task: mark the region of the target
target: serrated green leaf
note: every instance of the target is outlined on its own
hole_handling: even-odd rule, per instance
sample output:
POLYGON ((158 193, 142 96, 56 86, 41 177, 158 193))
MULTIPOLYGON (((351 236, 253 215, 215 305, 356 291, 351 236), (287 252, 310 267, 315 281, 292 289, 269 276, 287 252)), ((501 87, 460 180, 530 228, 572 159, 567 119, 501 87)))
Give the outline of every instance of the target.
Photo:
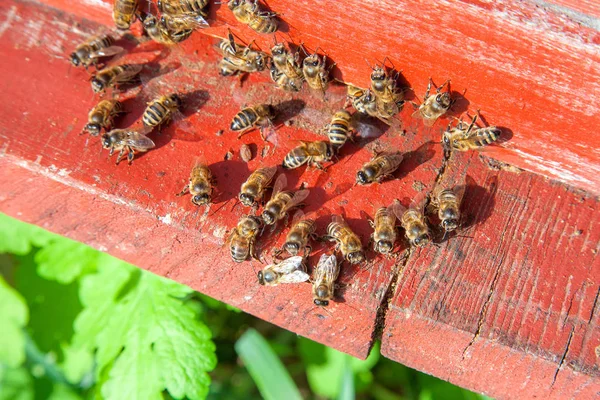
POLYGON ((249 328, 235 344, 236 351, 246 366, 264 399, 271 400, 275 400, 284 399, 289 400, 302 399, 302 398, 294 382, 279 359, 270 347, 267 341, 255 330, 249 328))
POLYGON ((211 335, 207 327, 198 320, 197 308, 181 300, 191 293, 191 289, 179 284, 138 269, 106 255, 98 266, 98 272, 84 276, 81 281, 80 298, 85 307, 75 322, 74 345, 96 351, 97 375, 103 397, 109 400, 122 399, 160 399, 165 388, 173 398, 201 399, 207 396, 210 380, 207 372, 213 369, 216 364, 215 347, 210 339, 211 335))
POLYGON ((23 330, 29 318, 29 311, 23 298, 16 290, 9 286, 2 276, 0 276, 0 325, 2 329, 0 336, 0 362, 14 368, 19 366, 25 361, 25 338, 23 330))
POLYGON ((72 346, 68 344, 62 344, 63 362, 59 364, 60 369, 62 370, 66 379, 73 384, 78 384, 83 380, 86 375, 90 374, 93 367, 94 359, 93 354, 87 349, 72 346))
POLYGON ((41 247, 58 236, 34 225, 28 224, 0 213, 0 253, 10 253, 19 255, 23 255, 29 253, 33 246, 41 247))
POLYGON ((97 263, 100 253, 96 250, 78 242, 64 238, 59 239, 61 240, 56 240, 38 251, 35 256, 35 260, 38 265, 38 274, 42 277, 49 280, 54 280, 63 284, 68 284, 72 282, 83 274, 93 271, 97 263))
POLYGON ((33 380, 27 369, 24 367, 13 368, 0 364, 0 400, 33 400, 35 395, 34 391, 33 380))

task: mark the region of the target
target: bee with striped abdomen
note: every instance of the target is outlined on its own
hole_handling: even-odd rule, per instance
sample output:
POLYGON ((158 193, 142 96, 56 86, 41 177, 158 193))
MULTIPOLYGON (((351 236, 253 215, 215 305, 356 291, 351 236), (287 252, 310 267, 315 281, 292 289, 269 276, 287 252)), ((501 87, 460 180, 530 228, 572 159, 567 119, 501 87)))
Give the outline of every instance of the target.
POLYGON ((291 255, 295 256, 299 254, 302 249, 304 252, 304 258, 311 252, 311 247, 308 243, 311 238, 316 239, 316 222, 312 219, 304 219, 304 213, 299 209, 294 215, 291 228, 286 237, 285 242, 281 250, 277 250, 275 254, 278 254, 285 250, 291 255))
POLYGON ((360 237, 355 233, 351 229, 343 218, 338 215, 333 215, 332 222, 328 225, 327 232, 329 239, 336 242, 336 250, 339 250, 344 258, 346 260, 352 264, 357 264, 364 261, 365 257, 360 237))
POLYGON ((266 225, 272 225, 282 219, 287 217, 288 213, 292 208, 300 205, 302 201, 306 199, 309 194, 309 190, 303 189, 295 192, 283 191, 283 189, 287 184, 287 179, 284 174, 280 174, 275 182, 271 198, 265 205, 262 214, 262 219, 266 225))
POLYGON ((276 43, 271 50, 271 56, 274 67, 281 73, 292 79, 304 80, 303 72, 298 60, 299 60, 299 50, 293 56, 283 43, 276 43))
POLYGON ((307 281, 310 277, 306 272, 306 268, 304 264, 304 258, 300 256, 294 256, 280 262, 280 263, 268 265, 258 272, 258 278, 259 284, 266 286, 275 286, 279 284, 298 283, 307 281))
POLYGON ((356 175, 356 183, 360 185, 365 185, 376 182, 379 183, 384 179, 391 176, 394 171, 399 167, 403 159, 402 153, 398 152, 392 153, 376 153, 369 162, 363 165, 356 175))
POLYGON ((340 269, 335 254, 322 254, 317 265, 314 269, 314 274, 312 290, 313 294, 313 301, 315 305, 324 307, 328 306, 329 302, 333 300, 334 296, 335 282, 339 275, 340 269))
POLYGON ((450 80, 445 81, 441 86, 436 89, 436 96, 430 95, 431 87, 433 83, 430 77, 429 81, 423 102, 419 107, 412 115, 413 118, 418 118, 423 119, 426 126, 433 126, 437 119, 443 115, 449 110, 453 103, 449 87, 450 80), (441 91, 448 84, 448 90, 442 93, 441 91))
POLYGON ((249 207, 254 205, 263 198, 264 192, 269 186, 277 170, 276 165, 271 167, 262 167, 253 172, 242 185, 239 195, 239 199, 242 204, 249 207))
POLYGON ((144 126, 151 129, 158 126, 168 123, 172 117, 173 113, 178 112, 182 104, 182 99, 176 94, 171 94, 169 95, 164 95, 149 102, 143 114, 142 119, 144 126))
POLYGON ((198 206, 206 205, 211 203, 214 186, 216 182, 208 166, 202 161, 196 160, 187 184, 177 196, 181 196, 189 192, 191 195, 191 202, 198 206))
POLYGON ((394 209, 396 215, 405 231, 405 235, 412 247, 422 247, 428 244, 431 240, 428 226, 423 211, 423 201, 413 201, 410 208, 406 208, 399 203, 394 209))
POLYGON ((403 103, 403 94, 397 90, 395 77, 389 76, 384 67, 385 63, 385 59, 382 66, 376 66, 370 76, 371 84, 371 90, 374 96, 378 115, 386 118, 390 118, 399 112, 403 103))
POLYGON ((327 125, 326 130, 327 135, 332 146, 338 151, 346 142, 350 138, 352 141, 352 132, 351 123, 352 115, 347 111, 342 109, 336 112, 333 116, 330 123, 327 125))
POLYGON ((247 260, 249 256, 256 259, 257 258, 254 252, 254 246, 260 229, 262 225, 262 221, 258 217, 252 216, 246 216, 241 218, 237 225, 229 236, 228 240, 231 256, 234 262, 240 263, 247 260))
POLYGON ((113 20, 115 24, 118 29, 125 30, 129 29, 131 25, 134 21, 136 17, 136 13, 138 9, 138 0, 115 0, 113 10, 113 20))
POLYGON ((266 34, 275 32, 279 26, 276 17, 277 13, 263 11, 261 10, 257 0, 228 0, 228 7, 233 13, 236 19, 240 22, 248 25, 252 29, 257 32, 266 34))
POLYGON ((300 145, 290 151, 285 157, 282 166, 287 169, 292 169, 297 168, 305 164, 315 167, 322 170, 325 170, 321 163, 331 161, 335 153, 331 144, 327 141, 315 141, 311 142, 307 141, 300 141, 300 145))
POLYGON ((110 149, 109 156, 113 155, 116 150, 120 151, 117 157, 116 164, 118 165, 125 153, 127 153, 128 164, 131 164, 136 153, 145 152, 155 147, 155 145, 153 141, 142 133, 137 131, 126 129, 115 129, 107 133, 103 134, 101 140, 103 148, 110 149))
POLYGON ((82 134, 86 132, 93 136, 98 136, 103 128, 108 132, 112 127, 114 119, 117 115, 124 112, 122 103, 116 100, 101 100, 89 113, 88 118, 88 122, 83 129, 82 134))
POLYGON ((122 53, 124 49, 118 46, 114 46, 114 38, 109 35, 100 36, 94 37, 76 47, 75 51, 70 56, 70 62, 76 67, 80 65, 87 68, 92 65, 97 66, 99 58, 110 57, 122 53))
POLYGON ((228 38, 220 40, 219 47, 223 56, 219 63, 219 71, 222 76, 230 76, 240 72, 245 73, 249 73, 261 71, 266 67, 268 56, 266 53, 252 49, 253 40, 248 46, 243 46, 235 42, 233 35, 229 30, 228 38))
POLYGON ((134 81, 142 69, 142 65, 125 64, 105 68, 99 71, 92 77, 91 82, 92 88, 95 93, 103 92, 109 88, 110 88, 129 83, 134 81))
POLYGON ((440 221, 442 227, 446 233, 450 232, 458 228, 461 219, 460 206, 466 187, 465 184, 451 189, 440 187, 435 189, 431 197, 430 205, 435 210, 437 210, 437 215, 440 221))
POLYGON ((158 8, 162 14, 168 15, 172 17, 187 17, 192 18, 198 21, 198 23, 208 26, 208 24, 205 19, 208 15, 207 8, 209 1, 207 0, 158 0, 158 8))
POLYGON ((294 92, 298 92, 301 88, 303 83, 303 79, 297 78, 290 78, 286 75, 280 71, 273 65, 270 70, 270 75, 272 80, 276 83, 277 87, 286 91, 294 92))
POLYGON ((450 123, 444 133, 442 139, 445 151, 459 151, 478 150, 498 140, 502 132, 496 127, 488 127, 480 128, 475 124, 479 116, 479 110, 477 113, 472 119, 472 121, 467 127, 461 119, 456 127, 452 128, 450 123))
POLYGON ((392 125, 390 119, 391 115, 388 113, 380 112, 377 102, 376 97, 370 89, 364 89, 351 85, 347 85, 347 104, 351 104, 359 113, 365 114, 376 118, 388 125, 392 125))
POLYGON ((272 119, 276 115, 273 106, 266 104, 262 104, 254 107, 247 107, 243 109, 234 116, 230 125, 230 129, 235 132, 239 132, 238 139, 253 129, 258 127, 262 139, 266 141, 266 135, 263 133, 266 127, 272 127, 272 119))
POLYGON ((375 229, 371 237, 374 245, 374 250, 379 253, 386 255, 392 253, 397 237, 396 222, 397 216, 396 218, 397 209, 400 204, 397 200, 388 207, 382 207, 377 210, 374 219, 371 223, 371 226, 375 229))

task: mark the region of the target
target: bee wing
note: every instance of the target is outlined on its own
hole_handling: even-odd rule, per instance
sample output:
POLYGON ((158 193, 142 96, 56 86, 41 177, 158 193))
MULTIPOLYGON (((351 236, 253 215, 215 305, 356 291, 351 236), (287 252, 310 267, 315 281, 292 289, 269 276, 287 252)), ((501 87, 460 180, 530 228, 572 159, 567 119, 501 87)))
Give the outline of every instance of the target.
POLYGON ((202 155, 198 155, 193 158, 192 168, 194 168, 204 166, 208 166, 208 163, 204 154, 200 154, 202 155))
POLYGON ((337 214, 332 216, 332 221, 344 226, 347 226, 347 224, 343 217, 337 214))
POLYGON ((134 77, 138 74, 140 73, 144 66, 140 65, 130 65, 130 68, 119 75, 119 80, 128 80, 134 77))
POLYGON ((427 192, 423 191, 421 192, 420 192, 411 200, 410 207, 411 208, 421 212, 421 214, 424 214, 424 209, 427 198, 427 192))
MULTIPOLYGON (((396 204, 397 200, 395 200, 392 204, 387 207, 388 215, 389 213, 390 217, 394 219, 394 221, 391 223, 395 223, 395 220, 397 217, 399 220, 399 217, 397 216, 395 208, 397 207, 396 204)), ((399 202, 398 203, 399 205, 399 202)))
POLYGON ((277 166, 272 166, 270 167, 265 167, 261 168, 262 170, 262 172, 266 178, 266 181, 267 183, 271 181, 277 171, 277 166))
POLYGON ((407 208, 402 205, 399 200, 396 199, 390 206, 393 212, 399 220, 401 220, 404 213, 406 212, 407 208))
POLYGON ((454 188, 453 189, 454 192, 457 199, 457 203, 460 204, 466 190, 466 185, 462 184, 464 185, 459 185, 454 188))
POLYGON ((303 211, 301 210, 297 210, 294 214, 292 220, 292 226, 295 225, 303 219, 305 215, 303 211))
POLYGON ((417 110, 412 113, 412 118, 419 119, 424 119, 424 117, 422 113, 421 112, 421 108, 420 106, 417 110))
POLYGON ((287 205, 286 208, 289 209, 299 204, 308 197, 310 191, 306 189, 304 189, 295 192, 291 200, 287 205))
POLYGON ((121 53, 124 52, 124 48, 119 46, 111 46, 91 53, 90 56, 91 58, 106 57, 113 56, 121 53))
POLYGON ((323 270, 324 279, 329 283, 333 283, 337 279, 339 272, 336 256, 333 254, 329 255, 323 254, 320 259, 317 265, 317 270, 323 270))
POLYGON ((133 147, 142 150, 146 150, 151 149, 155 147, 155 143, 149 138, 143 134, 138 132, 128 132, 128 138, 124 140, 125 145, 133 147))
POLYGON ((278 264, 275 264, 272 269, 278 273, 285 274, 289 274, 297 270, 302 270, 303 261, 303 257, 299 256, 294 256, 284 260, 278 264))
POLYGON ((282 173, 277 178, 275 182, 273 187, 272 198, 274 198, 277 194, 283 190, 283 189, 287 184, 287 180, 286 176, 282 173))
POLYGON ((434 117, 436 118, 423 118, 424 120, 424 125, 428 127, 432 127, 435 123, 437 121, 438 117, 434 117))
POLYGON ((278 283, 300 283, 309 280, 310 276, 304 271, 300 270, 297 270, 285 275, 284 275, 279 278, 278 283))

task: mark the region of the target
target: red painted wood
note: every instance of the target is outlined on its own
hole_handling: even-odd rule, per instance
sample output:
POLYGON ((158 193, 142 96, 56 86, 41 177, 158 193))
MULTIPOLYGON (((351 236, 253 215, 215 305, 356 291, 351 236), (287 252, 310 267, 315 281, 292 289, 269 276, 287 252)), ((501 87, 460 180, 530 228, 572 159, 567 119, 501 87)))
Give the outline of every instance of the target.
MULTIPOLYGON (((311 50, 320 45, 337 64, 335 78, 366 87, 370 71, 364 60, 374 63, 386 57, 390 58, 419 97, 423 95, 429 75, 438 83, 451 77, 453 90, 466 96, 455 109, 457 115, 464 111, 467 104, 471 110, 480 109, 488 123, 504 127, 511 139, 503 145, 488 149, 490 156, 532 171, 599 193, 600 189, 600 139, 595 133, 595 127, 600 125, 600 113, 597 95, 600 91, 600 32, 566 16, 557 8, 530 2, 508 0, 492 2, 473 0, 458 2, 444 2, 378 1, 373 8, 362 2, 353 3, 329 1, 303 3, 274 0, 269 2, 270 8, 281 13, 285 22, 279 38, 305 43, 311 50), (394 21, 382 28, 357 21, 394 21)), ((237 22, 226 6, 212 6, 212 27, 201 32, 223 37, 228 26, 247 41, 254 39, 265 50, 274 42, 270 35, 257 36, 255 32, 237 22)), ((105 6, 106 0, 79 0, 87 6, 81 15, 103 23, 111 22, 105 6)), ((43 0, 48 4, 70 11, 72 2, 63 0, 43 0)), ((598 7, 583 2, 581 12, 595 13, 598 7)), ((199 48, 192 42, 188 42, 185 47, 190 50, 199 48)), ((401 119, 406 120, 411 112, 405 111, 401 119)), ((82 8, 78 5, 72 11, 77 14, 82 8)))
MULTIPOLYGON (((240 88, 237 78, 227 79, 217 75, 215 41, 199 33, 170 54, 150 42, 137 46, 123 60, 152 63, 143 72, 145 79, 160 73, 148 86, 184 92, 188 107, 185 111, 191 130, 179 122, 152 136, 158 147, 136 159, 130 168, 124 163, 116 167, 94 138, 78 135, 94 102, 86 72, 68 66, 65 55, 98 27, 80 16, 107 23, 107 11, 94 13, 96 2, 73 4, 68 13, 11 0, 0 5, 0 75, 0 93, 10 98, 0 103, 0 211, 84 242, 161 275, 169 277, 293 331, 359 357, 366 357, 373 337, 377 337, 385 321, 383 353, 387 356, 467 387, 498 397, 516 397, 519 389, 530 395, 585 394, 597 392, 598 305, 593 306, 599 283, 597 256, 599 236, 597 199, 583 191, 525 172, 520 174, 492 171, 475 155, 459 156, 443 175, 458 180, 467 173, 478 184, 487 188, 497 175, 497 188, 493 201, 479 189, 468 192, 464 210, 475 226, 463 234, 474 238, 453 238, 441 245, 413 253, 404 267, 381 259, 361 267, 342 266, 342 298, 326 312, 313 309, 309 284, 264 289, 255 282, 258 263, 233 264, 223 245, 226 232, 246 210, 231 201, 247 174, 259 166, 278 164, 297 139, 319 139, 318 130, 344 102, 344 87, 333 86, 325 101, 306 90, 293 97, 274 89, 267 75, 251 75, 240 88), (269 139, 270 151, 261 156, 264 144, 255 132, 238 141, 227 128, 232 117, 243 105, 267 101, 279 104, 291 126, 281 126, 269 139), (216 203, 208 209, 194 207, 187 197, 174 197, 186 180, 195 155, 204 153, 219 183, 216 203), (255 158, 246 166, 237 153, 241 142, 251 145, 255 158), (574 333, 561 366, 561 349, 565 349, 571 325, 574 333), (479 328, 479 335, 462 358, 462 352, 479 328), (226 163, 222 158, 230 149, 237 155, 226 163), (386 315, 387 294, 394 294, 386 315), (560 369, 552 388, 548 388, 559 365, 560 369)), ((480 60, 456 51, 456 36, 441 37, 455 44, 446 49, 439 42, 430 53, 417 46, 420 25, 413 31, 392 27, 389 36, 374 31, 362 32, 367 44, 363 50, 341 47, 341 39, 332 38, 329 50, 345 79, 364 85, 369 73, 362 56, 375 59, 396 46, 406 64, 401 66, 409 82, 422 93, 429 70, 438 82, 446 76, 439 67, 461 67, 454 90, 469 86, 470 109, 479 108, 491 124, 505 117, 515 136, 510 141, 486 154, 556 176, 587 189, 595 189, 597 164, 593 128, 599 115, 581 112, 565 113, 565 93, 549 96, 545 87, 535 87, 535 97, 530 91, 533 71, 523 72, 533 56, 544 73, 559 72, 554 80, 572 89, 586 84, 586 92, 568 93, 580 107, 584 95, 593 98, 596 81, 584 82, 597 73, 593 62, 577 77, 572 74, 576 60, 595 60, 593 32, 564 24, 552 44, 542 31, 535 48, 509 59, 523 66, 518 81, 507 66, 493 78, 485 74, 491 93, 475 89, 484 83, 473 78, 484 69, 480 60), (529 101, 525 112, 506 99, 506 93, 518 93, 529 101), (534 149, 544 156, 537 166, 524 162, 534 149), (550 63, 545 57, 567 48, 574 52, 550 63), (589 147, 574 158, 565 156, 584 143, 589 147), (569 120, 582 130, 566 129, 569 120)), ((396 198, 412 198, 432 188, 443 164, 438 138, 445 121, 428 130, 406 110, 402 112, 402 130, 364 119, 358 127, 362 139, 343 148, 341 159, 326 172, 295 170, 287 176, 297 188, 304 181, 311 190, 306 211, 315 213, 322 233, 330 215, 343 209, 351 225, 367 240, 370 231, 365 216, 396 198), (398 149, 407 153, 395 181, 368 187, 353 186, 354 174, 373 149, 398 149)), ((515 8, 528 6, 506 3, 462 5, 468 12, 488 6, 487 20, 506 13, 512 32, 502 21, 493 57, 506 42, 522 53, 528 39, 516 40, 530 19, 560 26, 551 14, 526 14, 520 23, 515 8)), ((310 30, 296 3, 286 6, 285 18, 296 30, 311 32, 304 41, 314 48, 328 29, 324 21, 310 30)), ((121 128, 138 122, 145 102, 133 89, 125 107, 132 112, 117 122, 121 128)), ((455 17, 441 17, 441 5, 422 13, 449 26, 455 17)), ((383 1, 382 12, 405 24, 409 16, 391 11, 383 1)), ((279 237, 269 236, 259 244, 266 249, 284 239, 285 229, 279 237)), ((216 14, 235 25, 235 32, 251 36, 220 9, 216 14)), ((334 17, 329 24, 343 24, 358 42, 349 26, 351 18, 334 17)), ((473 24, 452 26, 478 35, 473 24)), ((222 36, 224 24, 208 31, 222 36)), ((64 9, 65 1, 52 0, 48 3, 64 9)), ((323 248, 319 246, 311 260, 315 262, 323 248)), ((275 11, 280 2, 268 2, 275 11)), ((364 10, 363 20, 374 13, 364 10)))

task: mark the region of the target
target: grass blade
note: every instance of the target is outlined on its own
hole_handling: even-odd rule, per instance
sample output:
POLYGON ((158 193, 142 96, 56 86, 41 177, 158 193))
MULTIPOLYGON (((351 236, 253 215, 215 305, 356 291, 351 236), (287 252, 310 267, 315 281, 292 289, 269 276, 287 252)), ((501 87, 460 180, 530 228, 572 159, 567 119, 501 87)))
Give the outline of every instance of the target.
POLYGON ((354 378, 354 374, 349 364, 349 359, 348 361, 349 356, 346 356, 347 358, 344 368, 344 372, 341 381, 341 385, 339 393, 337 400, 354 400, 355 398, 354 378))
POLYGON ((279 359, 273 351, 267 342, 258 332, 253 329, 248 329, 235 344, 235 350, 244 363, 258 388, 263 398, 267 400, 278 400, 282 399, 291 400, 302 399, 297 387, 279 359))

